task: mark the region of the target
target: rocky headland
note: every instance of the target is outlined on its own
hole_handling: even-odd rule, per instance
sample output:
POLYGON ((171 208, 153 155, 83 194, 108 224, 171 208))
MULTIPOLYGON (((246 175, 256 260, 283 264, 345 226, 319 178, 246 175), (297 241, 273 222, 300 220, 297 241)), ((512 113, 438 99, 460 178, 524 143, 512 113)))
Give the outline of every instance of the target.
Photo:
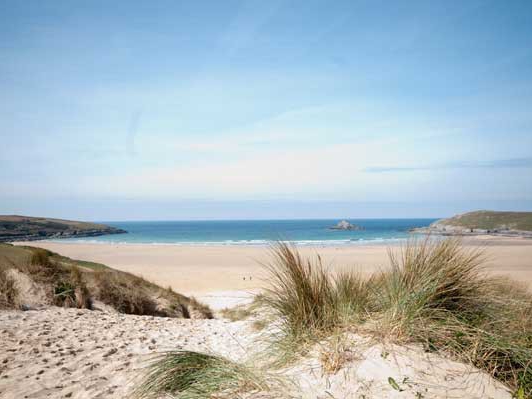
POLYGON ((412 229, 410 232, 417 233, 447 236, 475 236, 486 235, 506 237, 513 237, 532 238, 532 212, 507 212, 485 211, 475 211, 439 220, 426 227, 412 229))
POLYGON ((128 233, 124 230, 102 224, 47 218, 33 217, 14 215, 0 216, 0 242, 27 241, 56 238, 92 237, 110 234, 119 234, 128 233))

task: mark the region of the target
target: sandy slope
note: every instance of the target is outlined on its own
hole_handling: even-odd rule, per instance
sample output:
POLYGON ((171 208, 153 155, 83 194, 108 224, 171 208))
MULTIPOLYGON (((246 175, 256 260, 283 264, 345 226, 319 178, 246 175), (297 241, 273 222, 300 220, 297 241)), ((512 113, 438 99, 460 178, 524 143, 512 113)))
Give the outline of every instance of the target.
MULTIPOLYGON (((100 262, 117 269, 141 275, 152 281, 165 287, 171 285, 175 291, 188 295, 196 295, 208 293, 213 291, 254 290, 264 286, 262 268, 260 264, 269 261, 269 251, 264 247, 232 246, 207 246, 120 244, 93 244, 63 243, 39 241, 26 244, 46 248, 72 258, 100 262)), ((483 239, 468 240, 465 245, 476 247, 484 246, 489 261, 487 265, 490 273, 506 275, 520 281, 532 283, 532 240, 487 237, 483 239)), ((335 269, 347 267, 356 267, 362 271, 370 272, 388 266, 387 245, 354 245, 333 247, 301 247, 300 251, 305 255, 320 254, 326 266, 335 269)))
POLYGON ((406 398, 425 399, 432 398, 461 399, 511 399, 511 394, 501 384, 474 368, 433 354, 426 353, 418 346, 407 347, 373 342, 372 340, 354 334, 349 337, 348 343, 350 360, 337 372, 332 374, 324 373, 320 362, 322 350, 318 348, 286 373, 295 378, 302 398, 367 399, 406 398), (400 389, 393 388, 390 382, 390 376, 400 389))
POLYGON ((145 364, 149 354, 183 348, 205 352, 214 351, 239 361, 246 353, 246 349, 254 334, 239 322, 232 323, 222 320, 203 320, 177 319, 135 316, 84 310, 53 308, 45 310, 29 311, 0 311, 0 398, 123 398, 128 394, 140 368, 145 364))
MULTIPOLYGON (((187 349, 217 353, 239 361, 248 358, 263 340, 251 326, 252 321, 198 320, 174 319, 124 315, 94 311, 57 308, 33 311, 0 311, 0 398, 126 398, 151 354, 174 349, 187 349)), ((348 336, 349 356, 342 369, 332 374, 324 373, 320 359, 326 344, 319 345, 304 359, 284 371, 286 388, 294 398, 314 399, 319 398, 379 398, 435 398, 508 399, 512 396, 498 383, 476 370, 462 364, 447 360, 433 354, 426 354, 419 348, 409 348, 378 344, 359 336, 348 336), (388 381, 390 376, 399 384, 401 391, 395 390, 388 381)), ((279 394, 253 394, 253 398, 278 398, 279 394)))

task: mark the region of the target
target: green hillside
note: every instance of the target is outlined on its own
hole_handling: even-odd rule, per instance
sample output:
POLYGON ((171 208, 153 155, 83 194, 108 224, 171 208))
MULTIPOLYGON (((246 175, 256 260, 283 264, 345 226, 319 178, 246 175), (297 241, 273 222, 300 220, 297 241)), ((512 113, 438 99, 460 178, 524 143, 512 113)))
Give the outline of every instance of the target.
POLYGON ((0 215, 0 242, 26 240, 31 240, 47 238, 78 237, 95 236, 107 234, 116 234, 125 233, 124 230, 101 224, 66 220, 49 218, 33 217, 13 215, 0 215))
POLYGON ((486 211, 475 211, 456 216, 446 219, 441 219, 435 223, 439 225, 448 225, 474 229, 495 230, 515 230, 532 231, 532 212, 508 212, 486 211))

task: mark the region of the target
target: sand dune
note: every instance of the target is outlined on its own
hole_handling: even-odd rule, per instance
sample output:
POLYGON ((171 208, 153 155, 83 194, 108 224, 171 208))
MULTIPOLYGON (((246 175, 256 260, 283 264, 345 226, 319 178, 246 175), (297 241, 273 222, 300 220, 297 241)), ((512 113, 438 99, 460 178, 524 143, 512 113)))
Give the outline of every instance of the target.
MULTIPOLYGON (((215 320, 194 320, 124 315, 119 313, 49 307, 41 310, 0 312, 0 398, 126 398, 139 379, 140 374, 152 355, 170 350, 184 349, 218 354, 237 361, 249 360, 264 341, 253 325, 253 319, 233 322, 220 318, 215 320)), ((293 397, 302 398, 342 397, 393 398, 511 398, 509 391, 484 373, 463 364, 424 352, 421 347, 402 347, 373 341, 369 338, 352 334, 350 346, 352 355, 340 372, 330 375, 323 370, 320 358, 320 345, 307 356, 282 372, 294 390, 293 397), (400 392, 390 385, 390 377, 402 387, 400 392)), ((177 291, 195 295, 215 309, 251 302, 252 293, 264 287, 261 263, 268 260, 269 252, 264 247, 120 245, 42 242, 30 243, 70 257, 100 262, 121 270, 133 272, 165 286, 170 285, 177 291)), ((486 239, 465 244, 472 246, 484 245, 489 262, 487 268, 489 273, 507 275, 521 281, 532 282, 532 242, 527 241, 486 239)), ((340 247, 301 248, 304 255, 321 254, 325 265, 330 268, 356 267, 369 273, 387 265, 387 247, 381 245, 340 247)), ((249 397, 273 398, 278 396, 263 393, 249 397)))
MULTIPOLYGON (((218 354, 236 361, 249 360, 262 341, 259 333, 253 329, 251 320, 239 321, 174 319, 52 307, 36 311, 0 311, 0 397, 7 399, 32 398, 70 398, 83 399, 128 397, 140 379, 142 371, 154 354, 170 350, 185 349, 218 354)), ((352 359, 338 373, 328 374, 323 370, 318 347, 297 363, 282 371, 291 397, 304 399, 327 398, 431 398, 510 399, 511 395, 506 388, 475 368, 424 352, 421 348, 379 344, 358 335, 352 335, 352 359), (400 385, 401 391, 394 389, 389 382, 390 376, 400 385)), ((278 399, 278 393, 257 393, 245 398, 278 399)))
POLYGON ((255 334, 242 326, 243 322, 231 323, 225 320, 196 320, 127 315, 86 310, 51 307, 47 309, 27 312, 15 311, 0 311, 0 397, 8 399, 31 398, 126 398, 138 378, 139 370, 146 365, 150 354, 183 348, 205 352, 216 352, 240 361, 246 353, 245 348, 255 334))

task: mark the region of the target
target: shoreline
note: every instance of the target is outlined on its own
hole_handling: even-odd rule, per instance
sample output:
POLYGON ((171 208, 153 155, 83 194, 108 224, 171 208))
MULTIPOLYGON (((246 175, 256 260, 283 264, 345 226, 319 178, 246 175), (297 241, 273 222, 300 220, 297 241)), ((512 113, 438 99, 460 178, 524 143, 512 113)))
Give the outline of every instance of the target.
MULTIPOLYGON (((464 234, 434 233, 418 231, 407 237, 395 238, 345 240, 341 239, 335 240, 281 240, 299 247, 320 248, 379 246, 387 245, 396 246, 405 244, 410 241, 421 241, 427 238, 454 238, 462 240, 466 245, 482 244, 495 245, 499 244, 510 245, 532 245, 532 237, 525 235, 481 234, 464 234)), ((92 240, 81 237, 75 240, 56 238, 48 238, 32 240, 18 240, 6 242, 15 245, 34 245, 39 242, 66 245, 100 245, 123 246, 144 246, 149 247, 153 246, 200 247, 232 247, 269 248, 278 241, 272 240, 237 240, 215 241, 186 241, 164 242, 137 242, 92 240)))
MULTIPOLYGON (((119 270, 132 273, 145 278, 164 287, 171 286, 175 291, 185 295, 200 296, 208 294, 239 291, 250 292, 257 292, 267 287, 266 274, 263 266, 271 260, 269 246, 233 245, 194 245, 87 243, 47 241, 15 242, 14 245, 26 245, 44 248, 74 259, 97 262, 119 270)), ((334 272, 348 269, 356 270, 365 276, 389 267, 388 250, 399 251, 405 242, 388 244, 313 246, 298 246, 301 255, 313 259, 320 255, 324 267, 334 272)), ((484 248, 487 257, 486 270, 491 275, 503 275, 528 284, 532 287, 532 240, 513 238, 496 238, 487 236, 474 239, 469 238, 463 240, 464 245, 471 248, 484 248)))
MULTIPOLYGON (((88 245, 139 246, 186 247, 217 247, 221 248, 230 247, 241 248, 239 247, 258 248, 269 248, 278 241, 268 240, 232 241, 222 242, 216 242, 212 241, 206 242, 129 242, 122 241, 118 242, 111 241, 81 240, 71 241, 67 240, 43 239, 42 240, 20 241, 7 242, 16 245, 30 245, 38 242, 59 244, 88 245)), ((398 238, 394 239, 382 239, 368 240, 364 239, 358 240, 330 240, 316 241, 312 240, 300 241, 280 241, 296 245, 298 247, 309 247, 324 248, 371 246, 380 246, 388 244, 396 245, 408 242, 409 238, 398 238)))

